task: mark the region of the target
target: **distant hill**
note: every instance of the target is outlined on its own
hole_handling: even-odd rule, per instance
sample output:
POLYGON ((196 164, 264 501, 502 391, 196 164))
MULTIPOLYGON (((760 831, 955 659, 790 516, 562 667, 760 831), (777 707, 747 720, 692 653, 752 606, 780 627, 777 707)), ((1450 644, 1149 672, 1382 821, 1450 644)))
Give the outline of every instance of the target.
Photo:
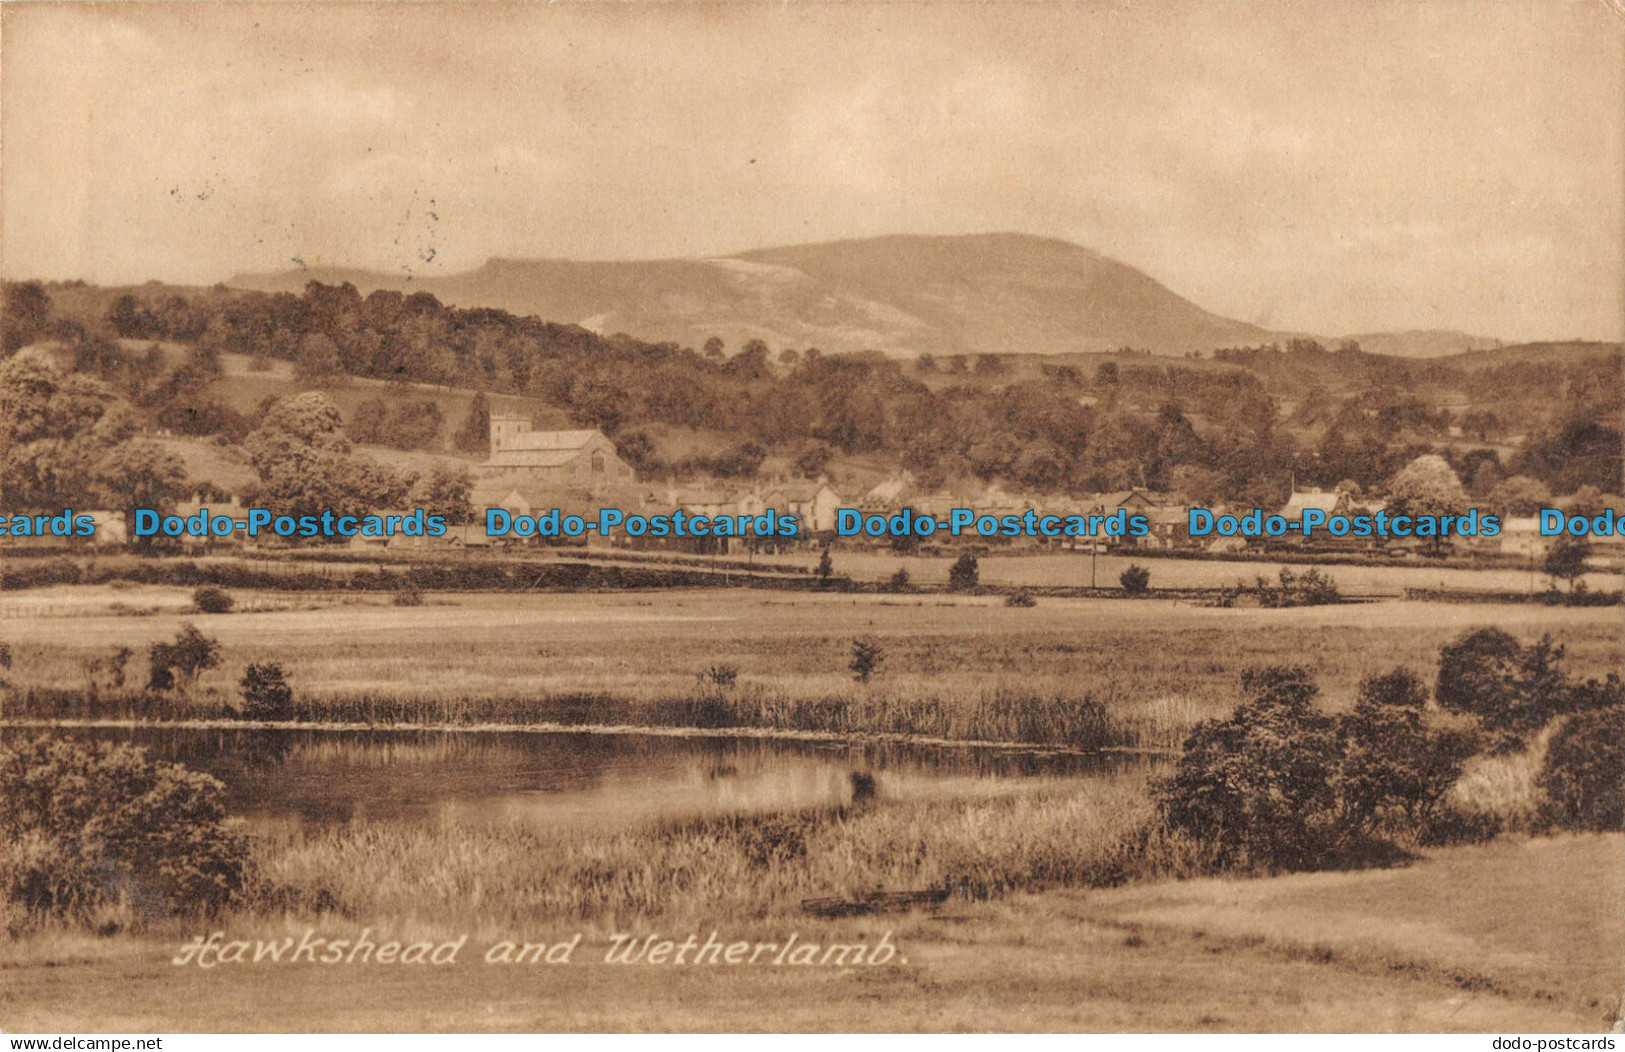
POLYGON ((1559 367, 1570 366, 1588 361, 1605 359, 1618 362, 1625 358, 1625 344, 1577 340, 1573 341, 1541 342, 1510 345, 1462 352, 1442 359, 1439 364, 1470 371, 1475 371, 1512 365, 1543 364, 1559 367))
POLYGON ((714 334, 735 350, 746 340, 761 338, 772 348, 816 346, 828 352, 873 349, 892 355, 1099 352, 1129 346, 1167 354, 1273 340, 1283 335, 1207 312, 1136 269, 1066 241, 1014 233, 944 237, 896 236, 758 250, 725 257, 634 262, 581 262, 565 260, 492 260, 472 273, 423 279, 331 268, 236 276, 231 286, 268 291, 301 291, 307 281, 350 282, 364 293, 380 288, 430 292, 449 305, 499 308, 593 329, 697 347, 714 334))
POLYGON ((1454 330, 1431 329, 1357 334, 1343 337, 1341 341, 1353 341, 1368 353, 1405 358, 1429 358, 1444 357, 1471 351, 1501 348, 1504 342, 1494 338, 1478 336, 1454 330))

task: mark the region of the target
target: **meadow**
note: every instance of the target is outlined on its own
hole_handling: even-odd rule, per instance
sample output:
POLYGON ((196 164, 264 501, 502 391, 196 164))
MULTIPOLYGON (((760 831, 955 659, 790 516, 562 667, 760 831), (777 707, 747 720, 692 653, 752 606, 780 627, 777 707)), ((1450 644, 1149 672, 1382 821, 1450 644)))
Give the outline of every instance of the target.
POLYGON ((307 717, 366 722, 438 723, 566 721, 755 727, 1097 745, 1175 746, 1196 720, 1230 711, 1243 669, 1274 664, 1305 665, 1316 673, 1329 708, 1347 705, 1361 678, 1403 664, 1430 678, 1440 646, 1474 627, 1496 624, 1528 643, 1547 633, 1567 647, 1569 668, 1579 676, 1598 676, 1619 666, 1621 632, 1617 609, 1395 601, 1286 610, 1209 608, 1172 600, 1042 599, 1035 608, 1007 608, 998 597, 801 594, 737 590, 524 594, 430 593, 421 607, 393 607, 389 595, 235 592, 237 611, 217 616, 191 612, 190 590, 158 586, 58 586, 5 595, 0 639, 12 648, 11 687, 83 688, 91 678, 86 665, 125 645, 135 652, 126 678, 133 687, 145 682, 145 652, 189 622, 222 644, 222 664, 203 675, 193 697, 197 715, 217 715, 235 702, 242 669, 251 662, 280 662, 307 717), (861 636, 878 642, 884 656, 869 682, 858 683, 849 669, 852 642, 861 636), (1103 707, 1116 730, 1077 740, 1076 709, 1086 699, 1103 707), (716 666, 738 671, 727 688, 705 677, 716 666))
MULTIPOLYGON (((1300 574, 1317 564, 1294 561, 1285 550, 1273 558, 1184 558, 1132 552, 1102 554, 1092 559, 1087 552, 1002 552, 997 549, 978 557, 980 581, 988 585, 1028 587, 1089 587, 1117 588, 1119 575, 1132 564, 1151 570, 1151 588, 1199 589, 1251 585, 1259 575, 1274 581, 1283 565, 1300 574)), ((1397 565, 1319 564, 1320 571, 1332 575, 1345 595, 1398 597, 1408 588, 1540 594, 1552 581, 1532 566, 1504 562, 1480 567, 1438 566, 1421 560, 1397 565)), ((883 581, 902 568, 917 585, 944 587, 957 555, 902 555, 882 550, 833 552, 834 570, 858 580, 883 581)), ((1598 559, 1583 580, 1593 590, 1619 590, 1624 582, 1616 556, 1608 566, 1598 559)), ((760 564, 812 569, 817 563, 818 553, 789 553, 762 558, 760 564)))

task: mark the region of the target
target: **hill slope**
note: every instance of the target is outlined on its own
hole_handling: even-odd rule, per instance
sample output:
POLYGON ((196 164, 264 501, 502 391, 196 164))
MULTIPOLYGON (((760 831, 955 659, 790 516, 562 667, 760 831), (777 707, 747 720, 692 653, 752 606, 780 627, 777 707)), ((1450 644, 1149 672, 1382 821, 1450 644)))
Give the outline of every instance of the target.
POLYGON ((1131 267, 1065 241, 1011 233, 946 237, 898 236, 759 250, 728 257, 631 262, 580 262, 564 260, 492 260, 473 272, 440 278, 416 278, 334 269, 237 276, 231 285, 268 291, 299 291, 307 281, 353 282, 364 294, 378 288, 431 292, 448 304, 500 308, 591 328, 695 346, 715 334, 733 347, 758 337, 774 348, 816 346, 826 351, 879 350, 893 355, 1103 351, 1127 345, 1168 354, 1271 339, 1277 334, 1209 313, 1131 267))
POLYGON ((1499 348, 1504 344, 1498 339, 1474 335, 1453 330, 1430 329, 1354 334, 1343 338, 1358 343, 1361 348, 1369 353, 1408 358, 1431 358, 1451 356, 1473 351, 1499 348))

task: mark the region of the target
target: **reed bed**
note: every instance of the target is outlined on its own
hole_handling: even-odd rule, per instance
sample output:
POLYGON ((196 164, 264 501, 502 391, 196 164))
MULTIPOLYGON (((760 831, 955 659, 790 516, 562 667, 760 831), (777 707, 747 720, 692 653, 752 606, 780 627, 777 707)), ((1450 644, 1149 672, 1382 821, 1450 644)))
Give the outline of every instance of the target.
MULTIPOLYGON (((502 725, 620 726, 799 732, 859 737, 873 735, 974 742, 1013 743, 1082 750, 1128 747, 1167 748, 1178 744, 1198 716, 1196 708, 1173 698, 1144 705, 1024 690, 1002 683, 988 688, 909 692, 859 687, 816 697, 800 696, 770 685, 751 685, 728 689, 696 689, 674 695, 562 694, 536 697, 364 694, 324 698, 297 698, 292 722, 311 724, 460 727, 502 725)), ((172 697, 130 692, 93 695, 82 691, 27 689, 6 702, 0 714, 12 718, 76 720, 167 720, 234 718, 238 709, 223 696, 203 694, 189 702, 172 697)))
POLYGON ((521 824, 423 827, 375 823, 259 840, 259 870, 272 894, 255 908, 260 914, 327 912, 365 923, 518 926, 571 922, 613 927, 657 920, 756 920, 797 913, 803 898, 858 895, 877 890, 944 888, 966 900, 1061 886, 1098 886, 1196 873, 1209 867, 1198 846, 1157 830, 1142 775, 1126 775, 1022 794, 948 801, 883 803, 754 816, 729 816, 612 831, 540 828, 521 824))

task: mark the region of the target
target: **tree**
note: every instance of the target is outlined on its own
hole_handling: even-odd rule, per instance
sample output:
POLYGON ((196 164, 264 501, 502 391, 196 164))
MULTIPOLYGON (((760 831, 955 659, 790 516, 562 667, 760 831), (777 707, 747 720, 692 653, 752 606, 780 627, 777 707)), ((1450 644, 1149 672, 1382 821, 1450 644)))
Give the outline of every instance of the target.
POLYGON ((1355 709, 1338 719, 1337 729, 1342 755, 1338 776, 1344 823, 1368 833, 1381 824, 1403 818, 1402 828, 1421 829, 1430 821, 1444 795, 1455 782, 1474 745, 1471 734, 1429 729, 1424 716, 1429 692, 1420 677, 1407 668, 1397 668, 1387 673, 1369 677, 1361 683, 1355 709))
POLYGON ((293 693, 286 681, 284 670, 278 663, 249 664, 240 682, 243 700, 242 715, 245 719, 276 722, 294 719, 293 693))
POLYGON ((11 282, 7 281, 0 292, 0 351, 9 354, 37 340, 45 331, 51 312, 51 298, 39 281, 11 282))
MULTIPOLYGON (((186 495, 189 489, 189 480, 180 459, 155 443, 143 439, 114 445, 102 458, 96 470, 113 506, 125 512, 125 522, 133 527, 135 509, 152 509, 161 515, 169 513, 175 501, 186 495)), ((151 544, 151 538, 131 536, 132 543, 143 546, 151 544)))
POLYGON ((833 572, 833 565, 830 550, 826 547, 822 551, 816 569, 816 574, 821 587, 826 587, 831 583, 833 572))
POLYGON ((1573 593, 1576 580, 1586 572, 1586 562, 1591 553, 1590 544, 1585 538, 1564 532, 1556 537, 1543 562, 1543 572, 1552 578, 1565 580, 1573 593))
POLYGON ((1137 596, 1145 593, 1149 590, 1150 571, 1134 563, 1124 570, 1119 577, 1120 585, 1127 594, 1137 596))
POLYGON ((1455 472, 1441 455, 1427 454, 1413 460, 1393 478, 1389 493, 1389 510, 1394 513, 1416 516, 1437 516, 1459 514, 1468 510, 1468 498, 1455 472))
POLYGON ((878 670, 885 657, 885 649, 873 638, 866 637, 853 640, 851 651, 852 656, 849 667, 858 682, 867 683, 878 670))
POLYGON ((950 591, 972 591, 979 587, 979 562, 973 554, 967 552, 959 557, 949 570, 948 586, 950 591))
POLYGON ((1442 709, 1474 715, 1485 728, 1499 734, 1496 751, 1513 751, 1523 748, 1522 738, 1543 726, 1553 716, 1573 709, 1582 697, 1563 670, 1564 647, 1553 645, 1549 636, 1526 648, 1507 632, 1497 628, 1482 628, 1467 633, 1441 649, 1434 695, 1442 709))
POLYGON ((474 520, 474 512, 470 503, 472 481, 467 472, 439 466, 417 480, 406 500, 414 508, 420 508, 428 515, 440 515, 449 523, 466 523, 474 520))
POLYGON ((244 442, 253 466, 263 475, 272 467, 288 461, 296 461, 319 452, 349 454, 351 445, 342 432, 343 418, 336 405, 325 394, 308 392, 279 399, 269 407, 258 427, 244 442))
POLYGON ((337 347, 329 336, 320 332, 314 332, 305 336, 301 342, 294 364, 294 374, 297 382, 317 385, 329 383, 344 374, 337 347))
MULTIPOLYGON (((1470 501, 1456 473, 1440 455, 1426 454, 1413 460, 1395 476, 1390 486, 1388 510, 1393 515, 1426 516, 1450 516, 1463 514, 1470 508, 1470 501)), ((1430 539, 1430 547, 1436 552, 1442 547, 1444 537, 1436 532, 1430 539)))
POLYGON ((192 623, 184 623, 174 643, 153 642, 149 652, 149 663, 155 679, 162 673, 170 675, 172 684, 185 695, 203 672, 220 664, 220 646, 218 640, 204 636, 192 623))
POLYGON ((821 444, 816 444, 805 449, 796 457, 795 466, 798 474, 807 479, 816 479, 824 474, 833 455, 829 448, 821 444))
POLYGON ((1535 515, 1541 509, 1550 506, 1551 494, 1545 483, 1523 475, 1515 475, 1496 483, 1484 498, 1490 508, 1506 516, 1526 517, 1535 515))
POLYGON ((1625 705, 1617 704, 1581 712, 1567 718, 1551 739, 1537 783, 1547 794, 1549 816, 1564 828, 1601 832, 1618 832, 1625 824, 1625 705))
POLYGON ((363 402, 357 406, 346 428, 349 439, 358 444, 381 444, 384 439, 389 412, 387 403, 381 398, 374 398, 363 402))
POLYGON ((0 363, 0 505, 10 512, 84 507, 88 495, 102 490, 104 467, 122 462, 111 455, 134 435, 135 421, 131 411, 104 383, 86 376, 68 374, 42 355, 29 351, 0 363))
POLYGON ((906 568, 900 568, 889 578, 889 587, 892 592, 906 592, 910 588, 911 579, 906 568))
POLYGON ((1243 701, 1227 719, 1203 721, 1191 732, 1172 776, 1153 783, 1153 795, 1166 824, 1210 844, 1223 864, 1289 869, 1315 869, 1327 863, 1339 842, 1337 797, 1331 780, 1339 759, 1333 721, 1315 707, 1318 689, 1307 669, 1273 667, 1247 670, 1242 679, 1243 701))
POLYGON ((470 404, 468 414, 461 426, 453 437, 454 446, 461 452, 485 454, 489 452, 490 416, 490 406, 484 392, 476 392, 470 404))
POLYGON ((400 450, 407 451, 426 449, 436 445, 443 422, 439 407, 433 400, 425 399, 420 401, 397 404, 390 414, 382 437, 385 444, 400 450))
POLYGON ((703 345, 703 350, 705 358, 712 361, 722 361, 725 356, 725 344, 718 336, 710 336, 703 345))
POLYGON ((378 508, 398 506, 406 497, 407 478, 385 467, 350 455, 351 445, 341 429, 343 417, 325 394, 309 392, 277 400, 268 407, 259 426, 243 443, 261 479, 257 504, 276 515, 319 515, 330 508, 337 515, 361 515, 378 508))

